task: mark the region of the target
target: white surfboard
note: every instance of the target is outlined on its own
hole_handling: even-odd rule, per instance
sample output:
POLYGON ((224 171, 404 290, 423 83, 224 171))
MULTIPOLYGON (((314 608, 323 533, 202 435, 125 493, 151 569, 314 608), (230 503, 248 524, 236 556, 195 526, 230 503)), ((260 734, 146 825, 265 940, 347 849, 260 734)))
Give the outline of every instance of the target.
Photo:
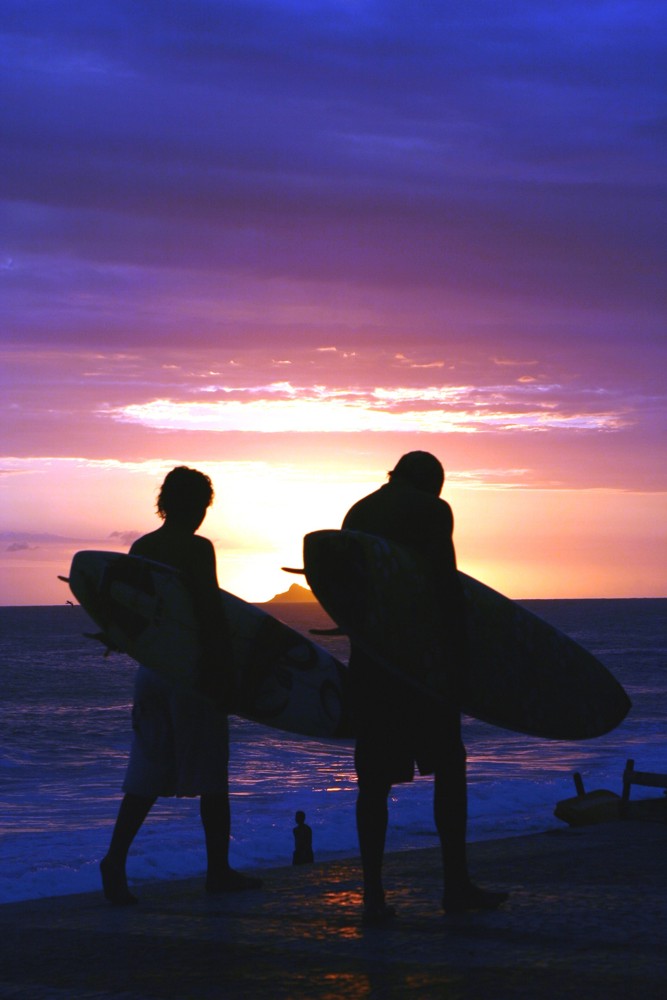
MULTIPOLYGON (((220 598, 230 630, 236 671, 238 698, 233 707, 234 713, 281 730, 310 736, 349 738, 351 734, 347 688, 347 668, 321 647, 267 613, 221 589, 220 598)), ((176 684, 192 688, 200 647, 191 598, 176 569, 139 557, 110 552, 84 551, 75 554, 68 579, 73 594, 102 631, 103 640, 176 684)))

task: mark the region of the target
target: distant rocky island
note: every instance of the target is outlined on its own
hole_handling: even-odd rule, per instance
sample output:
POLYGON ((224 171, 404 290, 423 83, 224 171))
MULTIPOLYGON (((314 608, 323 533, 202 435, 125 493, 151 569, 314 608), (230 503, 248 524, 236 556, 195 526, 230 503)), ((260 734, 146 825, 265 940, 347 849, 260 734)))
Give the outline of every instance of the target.
POLYGON ((267 603, 271 604, 276 603, 295 603, 316 602, 316 598, 310 590, 297 584, 292 584, 288 591, 275 596, 267 603))

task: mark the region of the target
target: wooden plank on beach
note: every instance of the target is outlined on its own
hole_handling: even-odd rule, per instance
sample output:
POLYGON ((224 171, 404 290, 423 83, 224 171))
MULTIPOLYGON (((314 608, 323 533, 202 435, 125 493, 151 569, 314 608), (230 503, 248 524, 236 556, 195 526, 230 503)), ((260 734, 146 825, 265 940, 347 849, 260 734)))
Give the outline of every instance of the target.
POLYGON ((639 771, 635 770, 633 759, 627 759, 626 766, 623 776, 623 783, 622 804, 625 808, 629 802, 631 786, 636 785, 647 787, 653 787, 667 789, 667 774, 639 771))

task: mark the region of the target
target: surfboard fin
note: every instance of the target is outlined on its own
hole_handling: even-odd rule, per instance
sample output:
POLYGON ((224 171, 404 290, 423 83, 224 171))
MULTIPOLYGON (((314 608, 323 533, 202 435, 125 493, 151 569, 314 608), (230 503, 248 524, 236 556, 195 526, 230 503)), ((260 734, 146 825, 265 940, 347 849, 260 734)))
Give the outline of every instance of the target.
POLYGON ((111 641, 104 632, 91 633, 87 632, 83 633, 84 637, 101 642, 105 647, 104 658, 106 659, 110 654, 120 651, 111 641))
POLYGON ((289 567, 284 566, 280 568, 287 573, 305 575, 305 569, 301 568, 289 567))
POLYGON ((69 584, 70 580, 70 578, 62 575, 58 575, 58 579, 65 583, 69 584))

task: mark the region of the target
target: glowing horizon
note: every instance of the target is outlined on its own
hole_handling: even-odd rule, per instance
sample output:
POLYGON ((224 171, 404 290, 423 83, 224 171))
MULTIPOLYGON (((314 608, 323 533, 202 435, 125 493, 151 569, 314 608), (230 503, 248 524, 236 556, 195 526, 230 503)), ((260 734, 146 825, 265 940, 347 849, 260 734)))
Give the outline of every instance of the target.
POLYGON ((413 7, 257 0, 250 17, 245 0, 178 0, 128 15, 108 0, 89 0, 85 16, 40 0, 25 6, 11 1, 0 12, 8 86, 3 114, 5 161, 1 187, 0 279, 4 305, 1 339, 3 440, 0 452, 0 603, 57 603, 67 599, 56 579, 78 547, 126 547, 134 536, 155 526, 153 500, 162 476, 176 463, 198 467, 212 475, 219 497, 203 528, 218 546, 220 583, 250 600, 264 600, 287 588, 279 565, 299 561, 304 531, 339 525, 350 503, 380 485, 401 454, 416 447, 434 452, 445 465, 460 567, 513 597, 667 595, 666 357, 664 279, 661 31, 666 9, 652 0, 632 6, 536 3, 500 11, 497 4, 413 7))
MULTIPOLYGON (((638 511, 654 511, 657 519, 665 505, 663 496, 608 489, 576 490, 521 484, 524 470, 509 470, 493 485, 484 481, 484 469, 475 474, 450 474, 443 493, 454 507, 459 568, 516 598, 664 596, 662 563, 649 572, 633 567, 632 554, 641 543, 641 564, 649 565, 653 539, 646 531, 629 544, 596 539, 592 529, 600 516, 629 537, 638 511), (561 530, 549 544, 541 523, 558 518, 561 530), (612 572, 620 554, 623 558, 625 591, 612 572), (535 522, 530 511, 537 499, 542 520, 535 522), (524 525, 521 540, 512 525, 516 518, 524 525), (533 556, 537 546, 543 550, 539 560, 533 556), (490 510, 494 514, 492 526, 487 523, 490 510)), ((153 506, 161 478, 179 459, 131 463, 50 458, 14 460, 7 471, 25 481, 17 494, 27 521, 36 522, 48 494, 52 532, 1 532, 5 565, 12 570, 0 592, 0 604, 63 603, 69 596, 55 576, 67 573, 73 552, 85 548, 125 551, 136 537, 158 525, 153 506), (71 506, 71 492, 87 492, 96 505, 91 511, 71 506), (42 600, 31 597, 39 576, 42 600)), ((323 527, 338 527, 347 507, 386 479, 379 469, 358 474, 342 468, 318 469, 316 478, 299 467, 267 462, 194 463, 212 476, 217 497, 201 530, 216 545, 220 585, 249 600, 261 603, 286 590, 292 581, 281 572, 280 566, 300 564, 302 534, 323 527), (271 503, 272 518, 266 516, 267 496, 271 503)))

